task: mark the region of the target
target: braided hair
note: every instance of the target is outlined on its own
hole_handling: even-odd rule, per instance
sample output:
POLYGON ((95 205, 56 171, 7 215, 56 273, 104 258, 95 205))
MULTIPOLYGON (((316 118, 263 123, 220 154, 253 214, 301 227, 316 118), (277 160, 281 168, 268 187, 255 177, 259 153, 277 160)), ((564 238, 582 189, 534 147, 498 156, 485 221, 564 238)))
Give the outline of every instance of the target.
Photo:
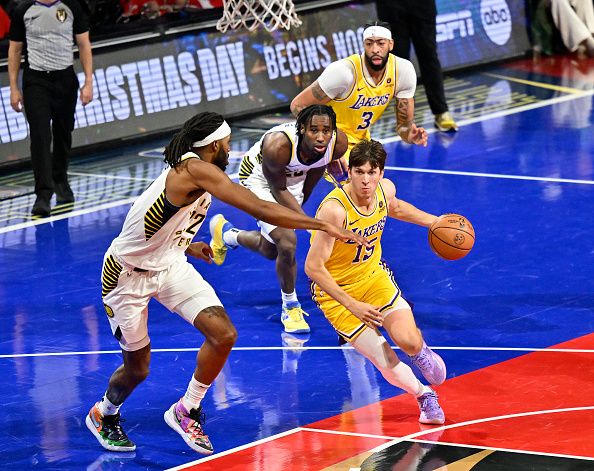
POLYGON ((185 122, 180 130, 173 137, 163 152, 165 163, 174 168, 181 162, 181 158, 186 152, 190 151, 193 142, 201 140, 216 130, 224 121, 223 116, 217 113, 211 112, 203 112, 196 115, 185 122))
POLYGON ((332 129, 336 130, 337 126, 336 119, 336 115, 334 111, 330 106, 319 104, 315 104, 303 108, 299 113, 297 117, 296 126, 298 138, 298 148, 302 140, 301 127, 307 128, 308 123, 310 123, 313 116, 328 116, 331 121, 332 129))

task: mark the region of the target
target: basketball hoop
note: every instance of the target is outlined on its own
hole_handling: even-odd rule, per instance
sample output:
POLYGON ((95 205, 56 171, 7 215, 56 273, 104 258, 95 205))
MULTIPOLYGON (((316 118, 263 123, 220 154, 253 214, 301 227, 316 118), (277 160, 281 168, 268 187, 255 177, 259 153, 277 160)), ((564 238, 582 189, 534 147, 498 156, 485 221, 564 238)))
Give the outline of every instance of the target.
POLYGON ((253 31, 262 26, 269 32, 274 31, 280 27, 288 30, 292 27, 299 27, 302 23, 298 17, 292 0, 223 0, 224 9, 222 18, 217 23, 216 28, 220 31, 224 33, 230 28, 235 30, 243 26, 249 31, 253 31))

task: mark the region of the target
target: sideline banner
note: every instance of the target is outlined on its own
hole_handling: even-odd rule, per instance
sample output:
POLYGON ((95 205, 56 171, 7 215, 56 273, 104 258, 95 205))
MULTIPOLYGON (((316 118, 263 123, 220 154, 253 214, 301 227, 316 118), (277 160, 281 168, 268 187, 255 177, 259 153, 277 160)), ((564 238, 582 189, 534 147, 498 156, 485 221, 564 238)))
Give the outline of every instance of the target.
MULTIPOLYGON (((288 32, 242 31, 221 34, 217 31, 193 32, 157 43, 137 45, 116 51, 96 52, 94 56, 94 101, 84 108, 79 104, 76 111, 76 127, 73 137, 73 147, 77 147, 128 138, 134 138, 160 131, 174 129, 199 111, 216 111, 227 117, 245 115, 288 103, 305 86, 312 82, 330 62, 361 51, 363 24, 376 17, 375 4, 346 5, 302 14, 303 26, 288 32)), ((524 21, 523 2, 516 0, 517 6, 502 0, 442 0, 438 5, 438 31, 439 51, 444 70, 517 55, 528 49, 524 21)), ((29 159, 28 125, 23 114, 14 112, 11 108, 7 74, 5 70, 0 73, 0 165, 29 159)))

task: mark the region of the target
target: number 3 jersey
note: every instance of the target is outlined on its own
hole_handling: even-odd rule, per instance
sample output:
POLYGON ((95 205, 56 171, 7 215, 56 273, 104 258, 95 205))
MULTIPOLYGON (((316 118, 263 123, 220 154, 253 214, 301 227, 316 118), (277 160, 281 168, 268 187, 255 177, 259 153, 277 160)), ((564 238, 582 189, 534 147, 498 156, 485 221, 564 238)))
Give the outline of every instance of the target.
POLYGON ((263 172, 262 165, 262 147, 265 136, 274 132, 280 132, 286 135, 291 144, 291 154, 289 163, 285 168, 286 181, 287 189, 297 200, 301 205, 303 198, 303 185, 309 170, 315 168, 324 167, 332 160, 336 141, 336 132, 334 132, 324 155, 314 162, 303 162, 298 154, 298 132, 296 128, 295 122, 290 122, 279 125, 272 128, 265 133, 258 142, 253 145, 243 158, 242 162, 240 166, 239 177, 240 183, 251 189, 269 189, 270 186, 263 172))
MULTIPOLYGON (((167 176, 169 172, 174 170, 170 168, 164 171, 136 200, 126 217, 121 232, 113 241, 109 252, 126 265, 147 270, 161 271, 165 269, 178 260, 186 258, 185 251, 205 219, 207 211, 211 203, 211 195, 206 192, 193 203, 187 206, 179 207, 172 204, 167 200, 165 186, 167 176)), ((190 158, 200 158, 192 152, 183 155, 182 160, 190 158)))
MULTIPOLYGON (((320 204, 320 209, 326 201, 332 200, 336 201, 345 209, 346 215, 344 227, 365 237, 371 243, 371 247, 366 247, 351 242, 335 241, 331 255, 325 264, 327 270, 338 284, 344 286, 366 279, 373 274, 376 269, 380 267, 382 255, 381 239, 387 218, 388 211, 386 198, 381 183, 376 187, 374 209, 367 214, 360 212, 347 193, 343 188, 336 188, 329 193, 320 204)), ((311 237, 315 237, 315 232, 311 237)))

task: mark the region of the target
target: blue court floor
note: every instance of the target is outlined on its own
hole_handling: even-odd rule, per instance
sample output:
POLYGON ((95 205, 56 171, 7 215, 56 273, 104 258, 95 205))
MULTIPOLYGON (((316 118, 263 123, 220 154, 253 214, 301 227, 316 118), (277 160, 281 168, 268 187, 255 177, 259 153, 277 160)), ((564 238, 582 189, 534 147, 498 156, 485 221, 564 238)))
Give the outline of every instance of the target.
MULTIPOLYGON (((385 175, 396 183, 398 197, 434 214, 453 212, 465 215, 475 225, 476 245, 466 258, 451 263, 437 258, 428 247, 426 229, 390 220, 383 238, 383 253, 407 297, 414 302, 415 317, 427 340, 446 360, 449 381, 523 355, 591 334, 594 326, 594 246, 592 242, 594 205, 594 61, 579 65, 572 57, 558 57, 539 64, 523 60, 447 77, 446 86, 450 106, 461 127, 456 135, 435 134, 422 87, 417 90, 417 120, 431 130, 427 148, 408 146, 393 137, 394 117, 386 116, 372 134, 384 142, 390 155, 385 175)), ((200 460, 163 421, 163 412, 186 391, 202 336, 156 302, 150 306, 149 325, 153 349, 151 374, 122 407, 125 429, 138 446, 135 453, 117 456, 102 449, 83 423, 87 411, 104 393, 108 378, 121 361, 117 343, 111 335, 100 298, 100 272, 104 252, 119 231, 132 201, 163 168, 159 153, 167 138, 136 147, 129 147, 71 162, 71 182, 78 199, 74 207, 59 208, 47 219, 31 219, 28 215, 33 199, 28 172, 0 175, 0 189, 15 189, 16 195, 0 200, 0 398, 0 468, 58 470, 160 470, 200 460)), ((374 404, 401 394, 354 351, 338 347, 335 333, 308 296, 308 282, 302 268, 308 246, 308 233, 299 231, 297 291, 313 332, 307 336, 290 336, 282 333, 280 294, 273 263, 241 248, 231 252, 221 268, 196 261, 195 266, 218 292, 240 335, 227 364, 203 403, 207 418, 206 428, 217 454, 374 404)), ((229 174, 234 177, 240 156, 264 129, 248 122, 237 124, 229 174)), ((288 468, 266 461, 236 469, 327 469, 310 461, 316 450, 308 450, 288 468)), ((209 214, 221 212, 238 227, 256 229, 254 219, 215 200, 209 214)), ((515 373, 520 387, 538 389, 547 383, 547 363, 543 363, 538 377, 515 373)), ((305 210, 311 215, 331 185, 321 181, 305 210)), ((594 459, 593 445, 568 460, 579 458, 594 459)), ((594 365, 594 344, 580 350, 594 365)), ((465 402, 459 401, 445 413, 454 417, 465 402)), ((207 223, 194 240, 209 240, 207 223)), ((497 397, 484 397, 480 400, 497 402, 497 397)), ((589 390, 574 392, 591 396, 589 390)))

